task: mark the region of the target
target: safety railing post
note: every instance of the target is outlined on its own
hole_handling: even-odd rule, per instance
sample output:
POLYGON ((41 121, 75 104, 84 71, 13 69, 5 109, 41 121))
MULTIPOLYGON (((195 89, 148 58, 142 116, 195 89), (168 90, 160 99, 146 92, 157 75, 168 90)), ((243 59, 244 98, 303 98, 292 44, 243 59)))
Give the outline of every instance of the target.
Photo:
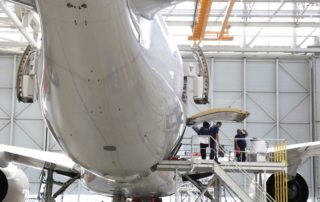
MULTIPOLYGON (((283 171, 279 171, 281 172, 276 172, 274 176, 275 176, 275 200, 278 202, 288 202, 288 192, 287 183, 288 178, 287 176, 287 172, 283 171)), ((276 162, 280 162, 286 165, 287 167, 287 141, 283 141, 281 142, 276 144, 274 148, 275 148, 274 153, 275 158, 274 161, 276 162)))
POLYGON ((178 185, 178 169, 175 169, 175 202, 179 202, 179 197, 178 188, 179 190, 178 185))

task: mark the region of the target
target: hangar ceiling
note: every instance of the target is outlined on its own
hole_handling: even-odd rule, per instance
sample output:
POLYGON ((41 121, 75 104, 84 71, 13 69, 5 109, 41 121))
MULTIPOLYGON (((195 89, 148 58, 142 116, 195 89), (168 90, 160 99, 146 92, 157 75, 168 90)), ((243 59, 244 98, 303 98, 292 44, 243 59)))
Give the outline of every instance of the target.
MULTIPOLYGON (((277 52, 293 54, 303 54, 318 51, 320 31, 320 2, 316 1, 274 0, 270 1, 264 0, 253 1, 246 0, 242 1, 236 1, 230 15, 229 22, 230 27, 229 34, 235 38, 231 41, 203 41, 202 45, 205 52, 209 54, 220 53, 234 54, 256 52, 277 52)), ((4 0, 0 0, 0 51, 4 53, 22 53, 28 43, 36 45, 40 44, 41 36, 39 16, 29 7, 25 7, 20 4, 16 5, 4 0)), ((192 32, 192 27, 195 10, 195 2, 190 0, 166 9, 160 12, 169 26, 169 30, 173 36, 184 56, 190 52, 190 45, 193 43, 187 39, 192 32)), ((212 6, 207 31, 215 31, 219 30, 225 14, 228 2, 227 0, 214 0, 212 6)), ((19 1, 22 2, 35 2, 33 1, 19 1)))

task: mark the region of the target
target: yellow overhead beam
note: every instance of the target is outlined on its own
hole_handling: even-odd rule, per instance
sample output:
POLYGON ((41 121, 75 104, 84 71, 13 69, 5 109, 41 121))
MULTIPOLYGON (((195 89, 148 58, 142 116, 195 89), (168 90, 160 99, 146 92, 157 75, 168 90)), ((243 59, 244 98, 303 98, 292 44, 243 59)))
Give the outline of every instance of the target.
POLYGON ((193 28, 193 34, 187 38, 190 40, 201 42, 203 40, 233 40, 233 37, 228 35, 228 31, 230 27, 228 23, 229 22, 229 18, 233 8, 235 1, 236 0, 230 0, 227 7, 226 12, 226 13, 222 22, 219 32, 206 32, 206 28, 207 26, 210 13, 212 4, 212 0, 200 0, 199 3, 199 7, 197 16, 195 20, 195 25, 193 28))
POLYGON ((207 26, 208 20, 210 13, 212 4, 212 0, 200 0, 199 6, 200 6, 196 21, 195 25, 193 29, 193 33, 191 37, 190 35, 188 38, 190 40, 196 41, 200 41, 204 38, 205 32, 207 26))
POLYGON ((234 5, 235 1, 236 0, 230 0, 227 7, 226 13, 223 20, 220 30, 219 34, 218 35, 218 39, 222 39, 225 33, 228 33, 228 30, 230 26, 228 24, 230 15, 234 5))

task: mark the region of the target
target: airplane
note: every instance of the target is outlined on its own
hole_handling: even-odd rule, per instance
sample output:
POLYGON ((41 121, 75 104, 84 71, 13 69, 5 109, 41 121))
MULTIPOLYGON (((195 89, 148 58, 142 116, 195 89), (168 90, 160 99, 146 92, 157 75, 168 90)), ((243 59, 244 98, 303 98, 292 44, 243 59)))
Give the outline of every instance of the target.
MULTIPOLYGON (((30 46, 25 52, 20 63, 17 82, 17 91, 18 99, 23 102, 34 102, 36 97, 40 104, 42 113, 47 126, 65 153, 61 154, 6 145, 0 145, 0 201, 6 202, 11 201, 20 202, 26 199, 28 184, 25 174, 18 168, 12 167, 11 162, 48 170, 48 179, 52 180, 52 172, 71 177, 61 188, 61 192, 65 190, 69 184, 79 179, 88 190, 112 196, 114 201, 125 201, 127 197, 137 201, 161 201, 161 197, 172 195, 175 189, 175 174, 171 172, 157 171, 156 166, 160 161, 174 156, 179 148, 186 127, 208 119, 225 120, 234 120, 239 116, 244 118, 242 110, 220 111, 216 113, 202 114, 198 117, 188 118, 183 100, 184 78, 183 64, 179 51, 170 37, 165 24, 157 12, 162 9, 179 3, 184 0, 54 0, 10 0, 39 12, 42 28, 42 44, 40 50, 30 46)), ((300 147, 293 149, 296 159, 308 156, 308 152, 300 147)), ((48 190, 47 201, 54 201, 55 196, 48 190)), ((304 146, 309 149, 318 149, 320 143, 304 146)), ((297 186, 296 192, 300 193, 302 188, 297 186)))

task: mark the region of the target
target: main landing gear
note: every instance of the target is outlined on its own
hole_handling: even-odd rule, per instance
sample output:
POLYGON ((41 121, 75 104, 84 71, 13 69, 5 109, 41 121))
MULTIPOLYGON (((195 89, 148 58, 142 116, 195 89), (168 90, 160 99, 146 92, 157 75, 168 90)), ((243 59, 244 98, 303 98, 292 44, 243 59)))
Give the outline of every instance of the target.
POLYGON ((80 173, 69 172, 58 170, 55 169, 55 165, 53 164, 46 164, 43 169, 41 173, 41 180, 39 188, 38 197, 37 197, 39 201, 44 202, 55 202, 55 199, 60 195, 73 183, 77 180, 80 179, 80 173), (71 178, 65 182, 60 182, 56 181, 52 178, 54 173, 65 176, 71 178), (53 186, 54 184, 60 186, 60 187, 54 194, 53 191, 53 186))

